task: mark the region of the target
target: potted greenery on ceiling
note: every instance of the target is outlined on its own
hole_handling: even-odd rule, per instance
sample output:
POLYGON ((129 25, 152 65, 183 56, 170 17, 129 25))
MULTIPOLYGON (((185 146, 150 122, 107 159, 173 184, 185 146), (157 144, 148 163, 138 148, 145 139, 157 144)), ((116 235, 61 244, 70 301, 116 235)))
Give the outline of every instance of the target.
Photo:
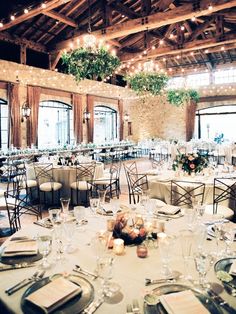
POLYGON ((130 84, 131 89, 133 89, 136 93, 140 95, 144 94, 149 93, 153 95, 159 95, 164 88, 166 86, 169 79, 167 75, 165 74, 153 72, 140 72, 135 74, 126 77, 126 81, 130 84))
POLYGON ((86 78, 89 79, 103 79, 106 77, 111 75, 117 68, 120 64, 120 61, 118 57, 113 55, 104 47, 99 48, 94 51, 88 48, 81 47, 70 52, 67 52, 62 55, 62 62, 65 67, 65 72, 74 76, 78 82, 79 81, 86 78))
POLYGON ((168 90, 167 94, 167 98, 169 103, 176 106, 180 106, 189 101, 189 100, 193 100, 196 102, 198 102, 200 97, 198 92, 196 90, 190 89, 191 90, 183 89, 177 89, 173 90, 168 90))

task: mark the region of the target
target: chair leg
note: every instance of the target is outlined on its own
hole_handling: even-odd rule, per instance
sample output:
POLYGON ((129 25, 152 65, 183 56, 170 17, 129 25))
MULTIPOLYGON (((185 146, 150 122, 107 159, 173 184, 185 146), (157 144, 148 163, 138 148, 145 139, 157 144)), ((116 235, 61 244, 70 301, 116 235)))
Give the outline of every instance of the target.
POLYGON ((73 189, 71 187, 70 191, 71 197, 71 204, 74 205, 73 202, 73 189))

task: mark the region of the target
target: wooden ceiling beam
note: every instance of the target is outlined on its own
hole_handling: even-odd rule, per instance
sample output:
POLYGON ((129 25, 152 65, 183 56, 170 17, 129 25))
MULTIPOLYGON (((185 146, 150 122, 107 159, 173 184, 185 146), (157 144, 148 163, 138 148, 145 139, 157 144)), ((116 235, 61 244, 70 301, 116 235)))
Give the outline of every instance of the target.
POLYGON ((200 25, 199 25, 195 31, 193 31, 191 35, 188 39, 188 41, 194 40, 195 39, 200 35, 215 21, 214 17, 211 18, 200 25))
POLYGON ((48 2, 47 1, 46 8, 42 8, 41 3, 40 4, 40 5, 30 10, 27 14, 23 14, 19 16, 15 17, 15 19, 3 25, 4 26, 0 28, 0 31, 2 31, 10 28, 36 16, 40 14, 44 14, 44 12, 46 12, 55 8, 61 5, 65 4, 72 0, 52 0, 48 2))
POLYGON ((147 59, 151 59, 162 56, 180 54, 186 52, 193 51, 201 49, 208 49, 208 51, 211 52, 209 49, 214 48, 218 46, 218 51, 220 51, 222 46, 225 45, 232 44, 236 43, 236 36, 233 32, 233 34, 226 34, 223 41, 218 42, 216 38, 197 40, 185 43, 184 44, 182 49, 170 49, 169 47, 157 48, 153 50, 150 50, 146 55, 142 55, 142 58, 140 59, 140 53, 134 54, 136 53, 130 54, 126 53, 126 54, 120 56, 121 61, 126 62, 130 61, 132 59, 139 59, 142 60, 147 59))
MULTIPOLYGON (((190 19, 193 17, 206 16, 210 14, 218 11, 236 6, 236 0, 216 0, 210 12, 208 6, 212 4, 212 0, 205 0, 200 2, 200 6, 199 10, 194 11, 191 3, 180 6, 166 12, 160 12, 150 15, 146 17, 138 18, 121 23, 110 26, 97 31, 93 32, 96 36, 104 39, 105 40, 114 39, 120 37, 125 36, 139 32, 144 31, 148 28, 149 30, 176 23, 190 19)), ((72 36, 71 38, 57 43, 52 49, 57 50, 66 48, 72 39, 77 39, 78 36, 72 36)))
POLYGON ((109 1, 108 4, 114 11, 116 11, 121 14, 126 16, 131 19, 137 18, 140 17, 140 14, 136 13, 136 12, 125 5, 120 1, 118 0, 116 1, 109 1))
POLYGON ((70 26, 75 28, 78 27, 78 26, 75 20, 72 19, 64 15, 51 10, 52 11, 45 11, 43 14, 54 19, 59 21, 70 26))
POLYGON ((5 32, 0 32, 0 41, 3 41, 18 45, 22 45, 30 49, 41 52, 48 53, 47 47, 41 44, 33 42, 34 41, 27 40, 23 38, 17 36, 13 36, 5 32))

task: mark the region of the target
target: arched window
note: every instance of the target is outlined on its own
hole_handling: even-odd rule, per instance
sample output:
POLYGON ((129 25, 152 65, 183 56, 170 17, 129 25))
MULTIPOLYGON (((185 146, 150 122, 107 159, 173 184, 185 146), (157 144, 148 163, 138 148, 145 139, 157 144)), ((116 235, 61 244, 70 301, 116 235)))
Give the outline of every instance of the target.
POLYGON ((49 100, 51 101, 46 101, 40 102, 39 109, 38 134, 38 148, 49 147, 55 147, 59 145, 62 146, 69 144, 74 144, 73 127, 73 123, 72 121, 73 117, 72 110, 72 106, 58 101, 53 101, 49 100))
POLYGON ((9 132, 8 113, 8 105, 6 101, 2 99, 0 99, 0 148, 3 149, 7 149, 8 147, 8 136, 9 132))
POLYGON ((196 114, 195 129, 195 137, 197 138, 208 139, 212 140, 217 139, 217 137, 223 135, 224 140, 236 141, 236 128, 235 124, 236 118, 236 105, 223 105, 221 106, 216 106, 202 109, 198 110, 196 114))
POLYGON ((118 132, 117 131, 117 111, 109 107, 100 105, 94 107, 94 143, 100 143, 108 141, 113 141, 117 139, 118 132))

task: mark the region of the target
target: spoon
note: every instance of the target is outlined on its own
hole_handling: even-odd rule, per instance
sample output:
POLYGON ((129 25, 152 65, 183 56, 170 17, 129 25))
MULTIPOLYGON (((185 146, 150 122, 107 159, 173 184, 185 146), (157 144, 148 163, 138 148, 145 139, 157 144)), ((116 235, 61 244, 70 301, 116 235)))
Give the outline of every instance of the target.
POLYGON ((158 284, 163 283, 170 280, 178 279, 180 277, 181 273, 177 271, 173 271, 171 275, 165 278, 155 279, 155 280, 147 278, 145 280, 145 284, 146 286, 154 284, 158 284))

